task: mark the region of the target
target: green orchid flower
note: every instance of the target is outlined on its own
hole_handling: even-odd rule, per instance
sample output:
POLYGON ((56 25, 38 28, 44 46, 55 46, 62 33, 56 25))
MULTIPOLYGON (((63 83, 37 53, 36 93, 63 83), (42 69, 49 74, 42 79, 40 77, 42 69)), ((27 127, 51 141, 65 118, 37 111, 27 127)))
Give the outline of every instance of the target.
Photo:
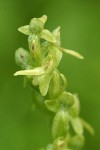
POLYGON ((41 38, 47 41, 54 43, 56 42, 55 38, 51 32, 49 30, 45 29, 44 28, 45 23, 47 19, 47 17, 48 16, 44 15, 40 18, 34 18, 31 20, 29 25, 26 25, 19 28, 18 29, 20 32, 26 35, 32 35, 30 34, 35 35, 37 35, 41 38))
MULTIPOLYGON (((43 65, 39 67, 35 67, 31 69, 24 70, 18 71, 13 75, 15 76, 19 75, 34 76, 35 76, 35 78, 33 77, 33 82, 32 80, 33 85, 39 85, 39 88, 42 96, 45 96, 47 93, 49 86, 50 81, 52 77, 52 73, 51 73, 53 69, 51 68, 53 68, 53 64, 51 56, 48 56, 43 63, 43 65), (36 81, 37 80, 39 81, 36 81)), ((24 62, 21 63, 24 64, 24 62)), ((19 57, 18 58, 19 60, 19 57)), ((16 59, 17 61, 17 58, 16 59)))

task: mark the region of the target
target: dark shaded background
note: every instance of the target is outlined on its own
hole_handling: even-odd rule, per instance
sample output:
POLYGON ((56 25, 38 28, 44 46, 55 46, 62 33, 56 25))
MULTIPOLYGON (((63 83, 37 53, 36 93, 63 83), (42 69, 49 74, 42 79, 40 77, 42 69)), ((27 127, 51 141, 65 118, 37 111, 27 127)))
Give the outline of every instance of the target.
POLYGON ((68 91, 73 92, 78 92, 81 100, 81 116, 87 120, 95 129, 96 135, 93 137, 86 133, 86 144, 83 150, 99 150, 100 148, 99 143, 100 145, 100 90, 100 51, 100 1, 86 0, 48 0, 27 0, 29 1, 21 0, 0 0, 0 150, 35 150, 39 147, 46 145, 49 141, 49 135, 48 124, 46 120, 41 113, 37 112, 32 112, 31 107, 32 104, 31 91, 29 87, 23 89, 23 82, 22 77, 13 77, 13 73, 19 69, 16 65, 14 61, 14 53, 17 48, 21 46, 27 49, 27 36, 20 34, 17 30, 17 28, 23 25, 28 24, 31 18, 35 17, 39 17, 44 14, 48 15, 48 21, 46 24, 46 28, 52 30, 60 24, 61 28, 62 46, 71 49, 73 49, 81 53, 86 57, 84 61, 77 60, 76 58, 64 54, 64 56, 60 66, 60 70, 65 74, 68 80, 68 91))

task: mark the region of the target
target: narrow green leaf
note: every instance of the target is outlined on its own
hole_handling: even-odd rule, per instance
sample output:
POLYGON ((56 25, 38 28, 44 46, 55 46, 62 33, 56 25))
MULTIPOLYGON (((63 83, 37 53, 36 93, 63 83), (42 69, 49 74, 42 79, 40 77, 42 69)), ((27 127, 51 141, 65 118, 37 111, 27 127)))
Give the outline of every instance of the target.
POLYGON ((19 28, 18 27, 18 31, 26 35, 29 35, 30 33, 29 29, 29 25, 24 25, 26 26, 23 26, 19 28))
POLYGON ((55 37, 53 35, 49 30, 43 29, 40 35, 41 38, 45 39, 45 40, 50 42, 55 43, 56 41, 55 37))
POLYGON ((84 59, 84 57, 80 54, 79 53, 72 50, 61 48, 60 49, 60 50, 75 57, 80 59, 84 59))
POLYGON ((39 85, 40 92, 42 96, 45 96, 47 94, 50 82, 51 78, 52 78, 52 74, 44 74, 38 77, 39 85))
POLYGON ((41 75, 45 73, 45 71, 43 67, 37 67, 37 68, 29 70, 25 70, 17 71, 14 75, 14 76, 21 75, 41 75))

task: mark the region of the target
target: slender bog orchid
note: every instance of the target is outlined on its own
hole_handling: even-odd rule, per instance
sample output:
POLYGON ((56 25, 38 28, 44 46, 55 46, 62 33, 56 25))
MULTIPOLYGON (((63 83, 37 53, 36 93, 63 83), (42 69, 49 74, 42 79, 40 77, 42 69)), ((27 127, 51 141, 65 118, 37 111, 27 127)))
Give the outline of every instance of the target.
POLYGON ((33 90, 33 102, 39 110, 48 114, 48 119, 52 118, 51 119, 52 124, 51 131, 52 140, 48 145, 43 148, 40 149, 43 150, 78 150, 82 148, 84 144, 84 127, 92 134, 94 134, 92 127, 79 116, 80 112, 80 106, 78 96, 75 94, 71 94, 70 92, 66 91, 67 81, 65 76, 61 73, 60 72, 58 68, 60 62, 62 58, 63 52, 64 52, 73 56, 80 59, 84 59, 84 57, 80 54, 72 50, 69 50, 61 47, 60 32, 60 27, 58 27, 52 32, 46 29, 44 29, 44 26, 47 20, 47 17, 48 16, 44 15, 40 18, 34 18, 31 20, 29 25, 22 26, 18 30, 22 33, 29 36, 28 37, 29 51, 26 50, 22 48, 19 48, 15 53, 15 60, 18 65, 23 69, 19 71, 17 71, 14 75, 14 76, 21 75, 25 76, 26 79, 28 83, 29 83, 33 90))

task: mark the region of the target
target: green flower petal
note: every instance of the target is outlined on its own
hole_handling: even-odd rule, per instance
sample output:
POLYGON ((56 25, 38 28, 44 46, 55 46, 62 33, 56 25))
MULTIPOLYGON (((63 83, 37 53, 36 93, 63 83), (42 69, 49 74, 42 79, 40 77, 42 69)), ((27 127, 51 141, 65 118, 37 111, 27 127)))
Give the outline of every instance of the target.
POLYGON ((18 31, 26 35, 29 35, 30 33, 29 29, 29 25, 24 25, 26 26, 23 26, 19 28, 18 27, 18 31))
POLYGON ((41 75, 45 73, 45 71, 43 67, 37 67, 37 68, 29 70, 25 70, 17 71, 14 75, 14 76, 21 75, 41 75))
POLYGON ((75 94, 73 95, 74 99, 74 103, 72 107, 70 109, 70 113, 72 117, 77 117, 79 115, 80 111, 80 106, 79 99, 77 95, 78 94, 75 94))
POLYGON ((73 128, 76 133, 76 134, 81 135, 83 134, 83 126, 81 121, 80 118, 76 117, 78 118, 72 118, 70 119, 71 123, 71 124, 73 128))
POLYGON ((80 54, 79 53, 72 50, 61 48, 60 49, 60 50, 75 57, 80 59, 84 59, 84 57, 80 54))
POLYGON ((60 91, 63 92, 65 89, 67 85, 67 82, 66 77, 62 74, 60 74, 60 89, 61 87, 60 91))
POLYGON ((54 36, 57 42, 57 44, 59 47, 61 43, 60 38, 60 27, 58 26, 52 33, 54 36))
POLYGON ((48 16, 44 15, 38 19, 42 22, 43 22, 44 25, 47 20, 47 17, 48 16))
POLYGON ((52 78, 52 74, 44 74, 38 77, 39 85, 40 92, 42 96, 45 96, 47 94, 50 82, 51 78, 52 78))
POLYGON ((40 37, 46 40, 47 41, 52 42, 50 43, 55 43, 56 41, 55 37, 53 35, 49 30, 43 29, 40 35, 40 37))
POLYGON ((51 54, 52 54, 55 65, 55 67, 59 67, 58 66, 61 61, 62 57, 62 52, 57 48, 53 46, 51 46, 51 51, 52 49, 51 54))
POLYGON ((92 135, 96 134, 95 133, 95 132, 92 126, 84 120, 82 119, 81 118, 82 123, 85 128, 85 130, 86 128, 88 132, 92 135))
POLYGON ((49 90, 49 96, 51 99, 56 97, 60 95, 65 89, 66 87, 66 83, 67 85, 65 77, 61 74, 60 75, 58 71, 54 71, 53 74, 53 76, 50 83, 49 90))
POLYGON ((44 59, 43 64, 44 67, 45 65, 45 70, 46 72, 44 73, 49 73, 53 71, 55 67, 55 66, 52 55, 50 54, 44 59))
POLYGON ((60 86, 59 81, 60 83, 59 76, 59 72, 55 71, 53 73, 52 81, 51 79, 49 90, 49 96, 50 98, 54 98, 58 96, 60 93, 60 86))

